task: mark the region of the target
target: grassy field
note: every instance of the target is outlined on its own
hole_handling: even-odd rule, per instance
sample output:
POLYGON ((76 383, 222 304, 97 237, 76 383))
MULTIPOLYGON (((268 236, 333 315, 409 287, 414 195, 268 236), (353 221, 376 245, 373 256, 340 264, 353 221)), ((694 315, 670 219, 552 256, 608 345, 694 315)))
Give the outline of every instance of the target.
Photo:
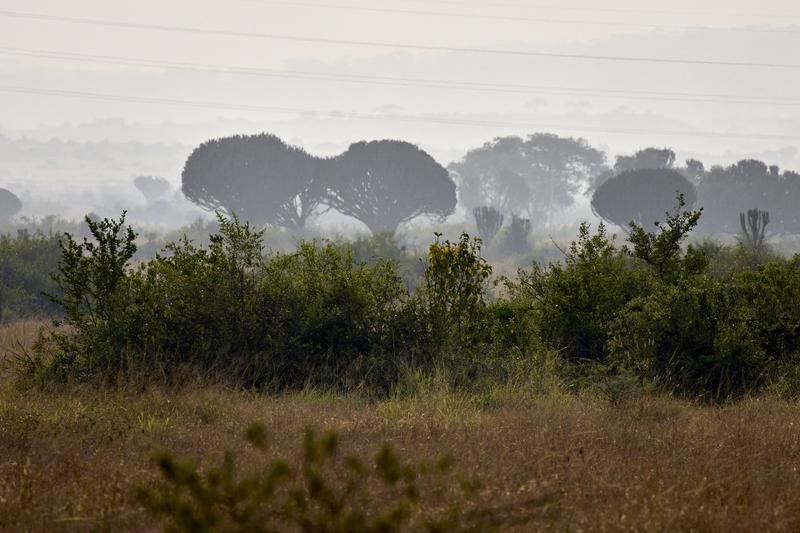
MULTIPOLYGON (((240 437, 251 422, 262 422, 268 427, 276 454, 294 458, 306 427, 339 430, 344 450, 371 454, 382 442, 390 442, 408 459, 431 459, 449 451, 456 458, 455 475, 481 480, 471 510, 492 518, 489 522, 502 531, 559 530, 731 531, 800 530, 800 410, 797 405, 767 397, 711 408, 662 397, 637 397, 612 405, 597 398, 503 388, 479 399, 430 384, 409 397, 370 401, 357 397, 308 392, 276 397, 202 384, 175 389, 161 384, 100 390, 84 387, 53 391, 19 390, 7 374, 0 390, 0 529, 29 531, 152 530, 159 528, 132 496, 136 485, 152 483, 159 477, 151 457, 160 449, 198 458, 202 464, 216 464, 226 448, 238 451, 248 469, 260 462, 240 437)), ((0 330, 0 348, 16 350, 35 339, 38 323, 19 323, 0 330)))

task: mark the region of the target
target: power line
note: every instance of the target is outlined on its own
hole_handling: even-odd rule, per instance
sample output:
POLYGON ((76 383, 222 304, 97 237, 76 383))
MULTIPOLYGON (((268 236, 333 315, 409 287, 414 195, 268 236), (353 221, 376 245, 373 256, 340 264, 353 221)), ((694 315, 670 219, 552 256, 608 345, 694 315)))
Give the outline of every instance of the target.
POLYGON ((717 17, 724 16, 729 17, 756 18, 760 17, 777 20, 800 19, 800 15, 792 15, 773 13, 758 13, 728 12, 722 13, 718 11, 689 11, 656 9, 612 8, 567 6, 563 5, 502 2, 491 1, 488 5, 486 2, 465 0, 405 0, 410 3, 423 3, 427 5, 434 4, 483 7, 507 7, 521 9, 528 9, 609 13, 657 14, 666 15, 700 16, 707 15, 717 17))
POLYGON ((339 45, 411 50, 464 53, 580 60, 692 65, 711 66, 800 69, 800 63, 776 63, 737 61, 627 56, 560 53, 550 52, 427 45, 313 37, 266 33, 251 32, 141 23, 29 13, 2 10, 0 17, 61 22, 75 24, 168 32, 240 37, 339 45))
POLYGON ((6 55, 105 64, 151 68, 161 68, 225 74, 252 75, 267 77, 374 85, 439 89, 511 94, 531 94, 554 96, 565 96, 654 101, 783 106, 800 106, 800 98, 698 93, 676 93, 607 89, 593 89, 555 86, 495 84, 478 82, 360 75, 277 69, 268 69, 169 61, 113 56, 6 47, 0 47, 0 55, 6 55))
POLYGON ((269 106, 197 101, 179 99, 74 91, 5 85, 0 85, 0 92, 45 96, 62 97, 104 101, 224 110, 238 110, 271 113, 320 116, 334 118, 345 118, 361 120, 386 121, 464 126, 511 128, 532 130, 577 131, 630 135, 648 134, 704 138, 719 138, 757 140, 800 141, 800 137, 776 134, 751 134, 708 131, 694 131, 660 130, 633 128, 610 128, 591 126, 570 126, 550 124, 535 124, 514 122, 422 116, 386 114, 372 114, 344 111, 331 111, 269 106))
POLYGON ((415 9, 378 7, 334 4, 327 4, 318 2, 269 0, 241 0, 239 1, 264 5, 300 8, 304 7, 379 13, 400 14, 429 16, 453 18, 543 23, 548 24, 581 25, 634 28, 656 30, 707 31, 730 31, 756 33, 783 33, 796 34, 800 33, 800 29, 770 28, 719 28, 698 26, 654 24, 616 21, 604 21, 581 19, 565 19, 502 15, 433 11, 415 9))

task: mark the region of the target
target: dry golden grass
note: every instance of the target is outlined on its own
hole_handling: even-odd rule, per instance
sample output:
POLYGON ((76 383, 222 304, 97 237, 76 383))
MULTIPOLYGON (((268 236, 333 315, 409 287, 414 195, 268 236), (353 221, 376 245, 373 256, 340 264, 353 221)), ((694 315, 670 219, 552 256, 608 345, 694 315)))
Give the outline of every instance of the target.
POLYGON ((42 328, 50 328, 50 322, 37 320, 22 320, 7 324, 0 325, 0 360, 14 354, 19 353, 20 349, 29 349, 33 344, 37 338, 42 328))
POLYGON ((48 329, 52 328, 51 322, 39 320, 22 320, 7 324, 0 325, 0 384, 10 376, 11 367, 15 359, 23 357, 25 351, 30 349, 43 329, 48 329))
POLYGON ((165 449, 215 462, 229 448, 255 461, 240 437, 250 422, 263 421, 270 429, 275 451, 292 458, 306 426, 339 430, 346 449, 370 455, 382 441, 392 442, 407 458, 427 459, 452 451, 459 475, 477 475, 483 482, 475 503, 502 531, 561 530, 729 531, 800 530, 800 411, 797 405, 770 398, 754 399, 719 408, 702 407, 665 398, 637 399, 616 407, 589 400, 523 396, 516 392, 499 393, 490 402, 432 387, 411 398, 366 402, 357 398, 310 393, 271 397, 214 386, 197 386, 174 390, 157 386, 141 391, 75 389, 61 392, 18 391, 7 382, 0 394, 0 530, 152 530, 158 527, 132 499, 132 487, 158 478, 150 459, 154 452, 165 449))

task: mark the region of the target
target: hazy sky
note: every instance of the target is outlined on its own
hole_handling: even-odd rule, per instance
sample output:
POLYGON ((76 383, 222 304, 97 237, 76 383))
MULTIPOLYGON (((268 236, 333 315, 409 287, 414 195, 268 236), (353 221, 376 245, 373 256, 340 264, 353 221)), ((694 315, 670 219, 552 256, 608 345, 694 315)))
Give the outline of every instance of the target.
MULTIPOLYGON (((152 23, 298 35, 427 44, 477 46, 513 42, 540 41, 567 42, 603 38, 625 32, 649 32, 652 28, 630 26, 636 24, 670 27, 691 26, 720 27, 758 25, 778 27, 800 23, 800 6, 793 0, 768 0, 756 3, 742 0, 674 0, 669 2, 648 0, 617 0, 599 3, 595 0, 539 1, 511 0, 494 2, 487 0, 283 0, 142 0, 134 2, 119 2, 104 0, 2 0, 3 9, 29 12, 152 23), (598 25, 606 22, 628 24, 628 26, 598 25)), ((3 19, 3 46, 34 46, 92 53, 120 53, 268 66, 299 60, 332 60, 344 57, 365 57, 375 55, 375 49, 281 42, 225 37, 213 37, 134 30, 106 29, 49 22, 3 19)))
MULTIPOLYGON (((403 137, 428 147, 441 159, 455 157, 465 148, 497 135, 547 130, 587 137, 595 144, 620 152, 649 144, 674 146, 684 153, 738 154, 780 150, 800 144, 800 69, 607 61, 413 50, 103 26, 0 16, 0 81, 0 85, 49 90, 250 106, 254 109, 160 105, 1 92, 0 130, 8 133, 175 142, 192 145, 211 135, 234 133, 242 129, 273 131, 312 148, 335 151, 351 140, 374 137, 403 137), (166 69, 163 62, 190 62, 213 66, 281 70, 268 76, 166 69), (32 50, 52 54, 79 54, 151 61, 150 68, 138 63, 125 65, 24 56, 32 50), (307 72, 400 78, 396 81, 309 79, 307 72), (259 108, 351 113, 336 117, 275 113, 259 108), (468 87, 419 87, 419 80, 465 81, 468 87), (74 125, 119 118, 126 122, 80 128, 74 125), (353 113, 396 117, 390 121, 358 117, 353 113), (502 85, 501 89, 476 87, 477 83, 502 85), (68 121, 74 129, 54 128, 68 121)), ((689 0, 663 1, 525 0, 282 0, 145 0, 134 2, 87 0, 2 0, 0 10, 129 23, 345 40, 576 54, 689 59, 731 62, 800 64, 800 7, 795 1, 689 0)))

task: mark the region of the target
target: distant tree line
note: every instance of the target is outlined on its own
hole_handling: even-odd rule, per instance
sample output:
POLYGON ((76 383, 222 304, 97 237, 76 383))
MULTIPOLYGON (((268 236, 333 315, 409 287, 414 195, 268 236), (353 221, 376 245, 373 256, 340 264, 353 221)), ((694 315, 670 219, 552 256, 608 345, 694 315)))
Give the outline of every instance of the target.
POLYGON ((737 234, 742 228, 741 217, 751 210, 768 212, 771 234, 800 234, 800 174, 790 171, 781 172, 778 166, 769 166, 758 160, 743 160, 728 166, 715 166, 707 170, 700 161, 689 159, 682 168, 677 166, 674 152, 667 149, 659 150, 650 148, 629 156, 619 157, 613 169, 596 189, 592 199, 593 211, 605 220, 626 228, 630 222, 646 225, 663 219, 676 193, 682 193, 686 199, 687 208, 702 208, 704 214, 699 228, 706 233, 737 234))
POLYGON ((182 176, 182 188, 185 195, 200 206, 237 216, 257 224, 269 223, 295 229, 303 228, 312 215, 331 209, 360 220, 374 233, 385 231, 394 232, 399 224, 418 216, 445 217, 453 213, 456 205, 456 188, 447 171, 429 155, 412 144, 390 140, 355 143, 339 156, 328 158, 315 157, 300 148, 287 145, 276 136, 263 134, 252 136, 238 136, 208 141, 196 149, 187 160, 182 176))
MULTIPOLYGON (((590 195, 594 214, 626 230, 631 222, 650 227, 672 208, 676 194, 683 194, 687 209, 703 208, 702 230, 708 233, 739 233, 741 214, 753 209, 770 212, 770 232, 777 234, 800 233, 800 175, 754 160, 745 160, 729 166, 708 168, 695 158, 680 164, 673 149, 651 147, 618 157, 609 165, 606 154, 583 139, 541 133, 524 137, 501 137, 469 151, 446 169, 423 150, 407 142, 388 140, 355 143, 337 157, 319 158, 270 134, 213 139, 199 146, 187 160, 182 177, 182 190, 190 200, 209 210, 236 215, 255 224, 271 224, 297 230, 305 227, 311 217, 334 210, 363 222, 371 232, 395 232, 399 225, 421 215, 441 219, 454 213, 457 203, 473 216, 478 233, 487 244, 502 233, 508 252, 524 250, 529 231, 552 227, 560 214, 584 195, 590 195)), ((144 177, 138 185, 145 195, 156 194, 161 184, 144 177)))

